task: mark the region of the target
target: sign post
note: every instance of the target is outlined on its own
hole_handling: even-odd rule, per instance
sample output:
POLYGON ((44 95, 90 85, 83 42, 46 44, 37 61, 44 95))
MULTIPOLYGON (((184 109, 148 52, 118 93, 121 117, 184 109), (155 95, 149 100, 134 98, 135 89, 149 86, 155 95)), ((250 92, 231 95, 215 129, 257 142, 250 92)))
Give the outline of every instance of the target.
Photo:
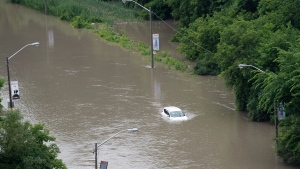
POLYGON ((12 98, 15 99, 20 99, 19 89, 18 85, 18 81, 11 81, 11 93, 13 93, 12 98))
POLYGON ((153 50, 159 50, 159 34, 153 34, 153 50))
POLYGON ((279 121, 285 119, 285 113, 284 108, 284 104, 280 103, 278 110, 278 115, 277 116, 279 121))
POLYGON ((100 164, 100 169, 107 169, 108 163, 107 161, 101 161, 100 164))

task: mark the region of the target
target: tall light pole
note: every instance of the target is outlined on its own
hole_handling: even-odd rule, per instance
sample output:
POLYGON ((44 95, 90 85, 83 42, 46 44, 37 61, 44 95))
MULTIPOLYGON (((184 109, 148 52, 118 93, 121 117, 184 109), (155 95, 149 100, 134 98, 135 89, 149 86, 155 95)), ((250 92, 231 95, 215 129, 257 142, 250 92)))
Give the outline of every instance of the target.
POLYGON ((251 67, 252 67, 258 70, 263 73, 267 73, 264 71, 263 71, 260 69, 252 65, 242 64, 237 65, 240 67, 238 68, 251 67))
MULTIPOLYGON (((274 99, 274 121, 275 127, 276 137, 277 139, 278 133, 278 127, 277 123, 276 110, 276 103, 274 99)), ((250 67, 254 68, 263 73, 264 73, 268 74, 266 72, 252 65, 243 64, 239 64, 238 67, 242 69, 242 68, 246 67, 250 67)), ((276 138, 276 142, 277 144, 277 140, 276 138)))
POLYGON ((95 148, 93 152, 95 155, 95 169, 97 169, 97 149, 102 145, 119 134, 126 131, 131 132, 135 132, 139 130, 137 128, 133 128, 131 129, 122 130, 118 132, 102 142, 101 142, 98 146, 96 142, 95 144, 95 148))
POLYGON ((15 53, 9 57, 6 57, 7 69, 8 80, 9 92, 9 103, 10 101, 9 105, 9 108, 12 109, 13 107, 12 97, 11 88, 10 76, 9 69, 9 60, 18 53, 22 50, 28 46, 39 46, 39 42, 33 42, 35 43, 31 43, 26 45, 19 50, 15 53))
POLYGON ((141 7, 149 12, 150 26, 150 37, 151 51, 150 50, 151 54, 150 54, 151 56, 151 68, 154 68, 154 64, 153 51, 153 42, 152 27, 152 14, 151 7, 148 9, 140 4, 133 0, 122 0, 123 4, 124 3, 128 1, 131 1, 135 3, 141 7))

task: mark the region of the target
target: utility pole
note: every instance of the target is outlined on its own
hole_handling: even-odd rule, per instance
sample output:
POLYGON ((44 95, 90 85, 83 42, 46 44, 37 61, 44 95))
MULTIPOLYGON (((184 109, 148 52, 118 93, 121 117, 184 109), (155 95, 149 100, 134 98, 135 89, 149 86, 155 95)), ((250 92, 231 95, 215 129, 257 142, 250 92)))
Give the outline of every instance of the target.
POLYGON ((151 54, 151 68, 154 68, 154 64, 153 51, 153 41, 152 26, 152 17, 151 6, 149 9, 150 24, 150 36, 151 44, 150 42, 151 46, 151 52, 150 50, 151 54))
POLYGON ((10 58, 6 57, 7 67, 8 82, 9 92, 9 110, 12 110, 13 108, 12 96, 11 89, 10 75, 9 70, 9 59, 10 58))
POLYGON ((97 148, 97 143, 95 143, 95 151, 94 149, 95 157, 95 169, 97 169, 97 152, 98 146, 97 148))
POLYGON ((277 109, 278 99, 276 102, 274 99, 274 118, 275 130, 275 134, 276 146, 278 142, 277 140, 278 134, 277 117, 277 109))

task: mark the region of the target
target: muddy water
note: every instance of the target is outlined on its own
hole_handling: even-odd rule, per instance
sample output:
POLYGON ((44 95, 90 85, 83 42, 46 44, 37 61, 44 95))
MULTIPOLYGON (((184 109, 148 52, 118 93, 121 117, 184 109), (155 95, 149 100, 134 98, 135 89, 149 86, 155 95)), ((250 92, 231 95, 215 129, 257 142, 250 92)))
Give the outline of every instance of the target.
MULTIPOLYGON (((118 169, 150 169, 159 168, 174 169, 178 168, 195 169, 292 169, 293 167, 286 166, 275 156, 272 145, 275 133, 274 126, 267 123, 255 123, 247 120, 245 113, 235 111, 233 94, 224 88, 222 79, 215 77, 204 77, 192 76, 172 71, 157 65, 155 69, 149 69, 149 61, 135 53, 123 49, 116 45, 105 42, 89 31, 73 29, 69 24, 56 19, 20 6, 8 4, 0 0, 0 43, 1 59, 0 76, 7 78, 5 58, 10 56, 25 45, 36 41, 40 42, 40 47, 28 46, 13 57, 10 61, 11 80, 19 82, 21 99, 15 103, 15 107, 21 110, 27 120, 37 123, 43 123, 57 139, 56 143, 60 148, 61 152, 60 156, 70 169, 89 169, 94 168, 94 156, 92 152, 95 142, 100 143, 125 129, 138 128, 139 132, 134 133, 122 132, 105 143, 98 148, 98 161, 108 161, 109 168, 118 169), (163 106, 178 106, 186 112, 189 120, 185 122, 174 123, 162 118, 160 112, 163 106)), ((133 29, 143 31, 142 35, 147 34, 148 26, 144 30, 133 24, 127 24, 133 29)), ((1 91, 3 101, 8 97, 7 83, 1 91)), ((160 30, 161 37, 171 32, 160 30)), ((127 33, 134 38, 135 34, 127 33)), ((162 42, 162 46, 168 46, 162 42)))

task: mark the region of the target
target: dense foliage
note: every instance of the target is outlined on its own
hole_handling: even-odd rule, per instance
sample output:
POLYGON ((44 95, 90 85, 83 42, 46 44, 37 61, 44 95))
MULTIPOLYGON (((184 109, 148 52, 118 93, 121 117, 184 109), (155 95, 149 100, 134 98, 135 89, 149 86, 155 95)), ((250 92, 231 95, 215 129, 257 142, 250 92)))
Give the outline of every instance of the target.
POLYGON ((280 131, 277 140, 276 149, 279 156, 287 163, 300 163, 300 139, 299 135, 300 111, 300 47, 299 40, 300 36, 299 25, 299 11, 295 9, 300 7, 300 3, 296 0, 292 0, 288 2, 277 0, 263 0, 257 1, 243 0, 232 0, 228 6, 221 6, 221 10, 215 10, 213 14, 200 16, 187 27, 181 28, 181 34, 175 38, 181 43, 179 49, 186 54, 187 59, 196 60, 199 66, 195 67, 195 72, 199 74, 213 74, 220 69, 220 75, 224 77, 226 85, 234 90, 236 106, 238 110, 247 110, 251 120, 258 121, 271 119, 275 120, 274 113, 275 101, 278 100, 285 103, 285 108, 287 115, 285 119, 279 122, 280 131), (254 69, 242 70, 237 67, 240 63, 250 64, 265 70, 261 72, 254 69))
POLYGON ((44 125, 40 124, 32 125, 27 121, 22 123, 22 116, 19 111, 9 111, 0 120, 0 168, 12 169, 16 169, 20 168, 25 169, 38 169, 42 168, 47 169, 65 169, 66 167, 64 163, 60 160, 56 159, 59 152, 59 148, 51 141, 55 141, 54 137, 49 136, 49 131, 44 128, 44 125))
MULTIPOLYGON (((300 111, 300 35, 300 1, 296 0, 283 1, 279 0, 168 0, 135 0, 141 4, 152 9, 157 19, 164 19, 172 17, 178 21, 179 28, 178 33, 173 39, 180 42, 179 51, 185 54, 186 58, 197 63, 194 72, 200 75, 219 75, 224 77, 226 85, 234 91, 237 110, 248 110, 249 118, 254 121, 275 120, 274 114, 277 101, 284 102, 287 117, 279 122, 279 135, 276 146, 277 153, 286 163, 300 163, 300 139, 299 135, 300 111), (264 71, 259 71, 250 66, 241 69, 237 66, 242 63, 252 65, 264 71)), ((92 22, 106 22, 104 18, 119 18, 118 12, 105 11, 105 9, 97 10, 91 7, 91 11, 80 8, 86 4, 102 3, 103 0, 88 0, 84 1, 76 0, 69 1, 47 0, 54 7, 46 9, 63 19, 79 23, 77 27, 92 22), (71 2, 73 7, 59 6, 71 2), (86 16, 87 11, 93 13, 90 18, 86 16)), ((134 16, 142 16, 147 19, 147 12, 134 3, 127 3, 123 4, 126 9, 132 8, 138 11, 134 16)), ((11 0, 22 4, 31 3, 42 3, 38 0, 11 0)), ((106 0, 110 3, 121 4, 121 0, 106 0)), ((121 5, 114 11, 122 11, 121 5)), ((113 34, 112 38, 119 40, 113 34)), ((33 8, 41 10, 33 5, 33 8)), ((100 33, 104 37, 108 36, 100 33)))
POLYGON ((258 121, 262 121, 270 119, 275 120, 274 113, 275 101, 280 101, 285 103, 285 109, 287 114, 287 118, 279 122, 279 136, 277 139, 276 149, 279 156, 287 163, 300 163, 300 139, 299 135, 300 111, 300 49, 299 38, 300 40, 299 21, 299 12, 300 3, 296 0, 292 0, 288 2, 277 0, 262 0, 258 1, 242 0, 227 1, 227 6, 220 6, 222 10, 215 10, 213 14, 199 16, 196 20, 190 23, 188 27, 182 27, 180 36, 179 33, 176 38, 180 43, 179 50, 186 54, 187 59, 198 61, 194 71, 200 75, 211 74, 215 74, 215 71, 220 71, 220 75, 224 77, 226 85, 234 90, 236 106, 238 110, 247 110, 251 120, 258 121), (264 73, 248 67, 242 70, 237 67, 241 63, 253 65, 264 70, 264 73))

